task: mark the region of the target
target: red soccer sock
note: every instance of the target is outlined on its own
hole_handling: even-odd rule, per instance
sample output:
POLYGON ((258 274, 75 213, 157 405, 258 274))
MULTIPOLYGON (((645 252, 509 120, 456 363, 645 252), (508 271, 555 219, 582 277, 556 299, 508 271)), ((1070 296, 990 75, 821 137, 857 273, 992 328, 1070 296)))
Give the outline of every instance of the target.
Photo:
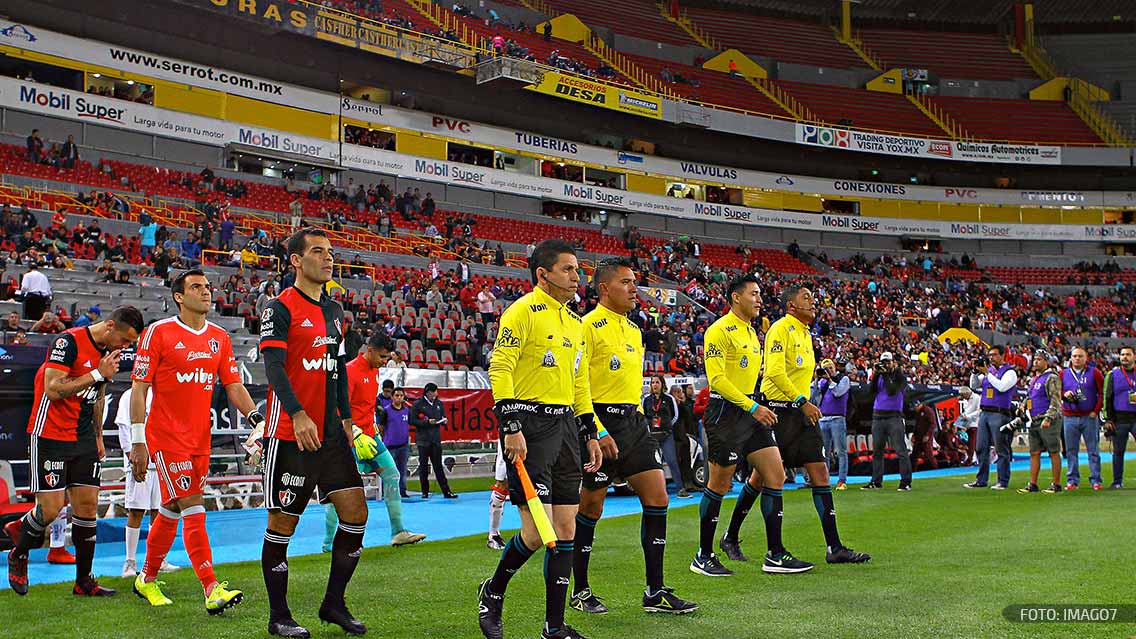
POLYGON ((150 527, 146 541, 146 558, 142 569, 143 581, 148 582, 155 580, 176 536, 178 523, 180 515, 164 508, 159 508, 159 513, 150 527))
POLYGON ((205 525, 205 510, 203 506, 194 506, 183 510, 183 540, 194 571, 206 592, 217 582, 213 569, 211 548, 205 525))

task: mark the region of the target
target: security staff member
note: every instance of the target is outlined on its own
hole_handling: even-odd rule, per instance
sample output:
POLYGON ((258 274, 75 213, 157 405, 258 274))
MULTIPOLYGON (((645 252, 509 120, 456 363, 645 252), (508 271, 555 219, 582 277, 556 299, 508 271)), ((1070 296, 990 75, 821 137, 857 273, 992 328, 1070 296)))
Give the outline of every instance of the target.
POLYGON ((773 410, 778 418, 774 428, 777 444, 785 464, 791 467, 803 467, 811 480, 813 501, 822 526, 827 548, 825 560, 829 563, 863 563, 870 559, 869 555, 851 550, 842 544, 838 533, 831 486, 822 437, 818 424, 822 414, 819 408, 808 400, 808 396, 816 365, 809 327, 815 319, 816 307, 812 290, 794 283, 786 287, 782 295, 782 303, 786 314, 775 322, 766 333, 764 359, 765 366, 761 389, 765 404, 773 410))
POLYGON ((704 416, 709 475, 700 506, 700 541, 698 551, 690 566, 691 572, 716 577, 733 575, 732 571, 723 566, 712 551, 722 499, 730 490, 738 460, 744 459, 754 468, 736 505, 729 529, 718 545, 733 560, 744 561, 736 532, 760 493, 762 514, 765 520, 768 550, 766 561, 768 572, 801 572, 811 569, 812 565, 796 560, 781 543, 781 490, 785 477, 781 457, 774 440, 772 428, 778 417, 756 401, 756 385, 761 367, 761 344, 752 324, 761 311, 761 297, 757 280, 752 276, 740 276, 729 283, 726 291, 731 310, 710 326, 704 338, 704 363, 710 390, 710 397, 704 416))
POLYGON ((1120 366, 1113 368, 1106 377, 1104 384, 1104 395, 1101 413, 1106 435, 1112 440, 1113 480, 1110 489, 1120 489, 1123 485, 1124 456, 1129 436, 1136 436, 1136 353, 1131 345, 1120 348, 1120 366))
POLYGON ((588 613, 605 613, 609 609, 592 593, 588 578, 588 565, 594 546, 596 526, 602 514, 607 489, 615 477, 625 478, 639 498, 642 506, 641 542, 646 566, 647 585, 643 599, 643 608, 648 612, 683 614, 697 610, 697 604, 680 599, 663 583, 663 561, 667 532, 667 510, 669 503, 664 476, 661 469, 659 441, 648 430, 648 417, 643 413, 638 400, 643 380, 643 341, 640 329, 626 316, 635 306, 638 295, 635 273, 627 258, 611 258, 600 263, 592 276, 599 299, 597 307, 583 318, 586 344, 584 364, 589 368, 590 393, 596 413, 611 436, 599 439, 605 458, 598 472, 584 472, 579 511, 576 517, 573 593, 570 602, 571 608, 588 613))
POLYGON ((414 426, 419 459, 418 471, 422 498, 429 499, 429 477, 431 463, 444 498, 454 499, 458 496, 450 490, 443 462, 440 427, 447 422, 444 407, 438 396, 438 388, 435 383, 430 382, 425 385, 423 394, 411 407, 409 418, 410 424, 414 426))
POLYGON ((838 480, 835 490, 845 490, 848 470, 847 424, 846 419, 849 398, 850 380, 846 375, 842 374, 831 359, 823 359, 818 374, 822 379, 816 379, 813 403, 817 404, 822 414, 819 424, 823 437, 829 464, 835 458, 838 470, 838 480))
MULTIPOLYGON (((564 609, 573 558, 576 517, 580 500, 581 470, 580 436, 586 441, 588 462, 582 466, 585 472, 597 472, 602 459, 590 395, 588 364, 584 362, 585 338, 582 320, 565 305, 575 297, 580 279, 575 250, 564 240, 552 239, 539 243, 528 262, 535 289, 516 301, 502 314, 489 371, 504 452, 512 462, 522 462, 551 520, 557 536, 556 550, 548 553, 545 566, 546 615, 542 638, 577 639, 581 635, 564 622, 564 609)), ((523 487, 513 463, 507 467, 510 498, 520 511, 523 529, 507 543, 493 577, 482 582, 479 589, 479 626, 486 639, 502 638, 501 615, 505 590, 511 577, 542 543, 539 533, 527 506, 523 487)))

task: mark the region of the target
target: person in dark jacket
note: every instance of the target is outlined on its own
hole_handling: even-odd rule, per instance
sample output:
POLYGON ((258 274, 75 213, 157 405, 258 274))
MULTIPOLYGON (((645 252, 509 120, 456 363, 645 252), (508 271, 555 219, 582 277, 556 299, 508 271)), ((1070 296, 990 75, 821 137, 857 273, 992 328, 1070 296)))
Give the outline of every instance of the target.
POLYGON ((650 392, 642 398, 643 411, 653 437, 658 441, 662 455, 671 472, 671 480, 679 488, 678 498, 689 498, 684 486, 673 435, 675 426, 679 416, 678 404, 673 397, 665 392, 666 386, 662 376, 656 375, 651 378, 650 392))
POLYGON ((443 463, 440 428, 446 421, 443 404, 439 398, 437 385, 431 382, 425 385, 423 395, 413 405, 410 412, 410 423, 415 429, 419 460, 418 472, 421 485, 421 494, 424 499, 429 498, 429 465, 433 464, 438 483, 445 498, 452 499, 458 496, 450 490, 443 463))
POLYGON ((682 386, 675 384, 671 389, 671 395, 675 398, 678 409, 678 417, 675 423, 673 435, 676 447, 676 454, 679 464, 682 477, 683 492, 689 493, 694 488, 691 462, 690 436, 696 432, 695 418, 693 412, 693 399, 688 400, 685 392, 682 386))

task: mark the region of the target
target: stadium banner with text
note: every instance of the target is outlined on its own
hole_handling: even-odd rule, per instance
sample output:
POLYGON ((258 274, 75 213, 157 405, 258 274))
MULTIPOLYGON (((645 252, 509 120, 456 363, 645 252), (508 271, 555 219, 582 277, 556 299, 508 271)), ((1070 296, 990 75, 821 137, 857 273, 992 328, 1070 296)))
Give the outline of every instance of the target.
POLYGON ((0 20, 0 45, 6 46, 164 80, 323 113, 333 113, 338 99, 332 94, 205 65, 66 35, 37 27, 0 20))
MULTIPOLYGON (((940 187, 799 176, 747 170, 714 164, 677 160, 615 150, 539 134, 349 98, 227 70, 54 32, 43 28, 0 20, 0 51, 4 47, 53 56, 192 86, 354 119, 372 124, 440 135, 503 149, 607 167, 617 171, 632 170, 680 180, 820 195, 951 203, 994 204, 1016 206, 1057 206, 1064 205, 1136 207, 1136 192, 1040 191, 958 187, 940 187)), ((392 49, 391 34, 337 14, 320 12, 303 23, 306 34, 324 33, 326 39, 351 39, 350 47, 392 49)), ((949 151, 938 142, 890 135, 891 143, 908 148, 926 148, 932 156, 990 161, 989 157, 1015 148, 1050 155, 1050 147, 996 145, 978 142, 951 145, 949 151)), ((820 127, 815 135, 827 145, 843 143, 843 129, 820 127)), ((260 14, 275 24, 277 12, 267 3, 260 14)), ((247 12, 234 3, 233 10, 247 12)))
POLYGON ((618 190, 459 163, 435 160, 205 118, 134 103, 0 77, 0 107, 219 146, 237 144, 262 150, 267 154, 277 151, 336 163, 343 167, 538 198, 641 213, 653 213, 695 220, 729 222, 754 226, 849 233, 914 237, 1019 240, 1136 242, 1136 225, 1075 225, 1001 224, 814 214, 711 203, 618 190))
POLYGON ((339 142, 264 129, 153 107, 148 105, 62 89, 43 84, 0 77, 0 106, 138 132, 219 146, 238 144, 259 149, 267 153, 276 151, 305 156, 333 162, 339 158, 339 142))
POLYGON ((585 205, 642 213, 654 213, 689 219, 726 222, 765 227, 890 236, 993 240, 1092 241, 1136 242, 1136 225, 1080 225, 959 222, 804 213, 700 202, 683 198, 665 197, 592 186, 454 162, 423 158, 344 143, 340 162, 344 167, 393 174, 397 176, 585 205))
POLYGON ((211 11, 238 18, 265 26, 286 30, 310 36, 313 35, 311 9, 290 0, 173 0, 178 4, 211 11))
POLYGON ((795 127, 795 138, 798 143, 828 148, 919 158, 1019 164, 1052 165, 1061 165, 1061 147, 1056 146, 983 142, 965 142, 866 132, 843 128, 797 123, 795 127))
POLYGON ((550 136, 490 125, 467 119, 402 108, 344 97, 341 101, 340 112, 343 118, 377 127, 387 127, 443 136, 507 151, 513 151, 607 167, 617 171, 631 170, 681 180, 839 197, 867 197, 881 199, 950 203, 984 204, 1018 206, 1136 206, 1136 193, 1126 192, 1023 190, 962 187, 942 187, 801 176, 741 169, 717 164, 677 160, 614 150, 550 136))
POLYGON ((662 102, 660 98, 625 88, 619 87, 577 76, 564 74, 553 71, 546 71, 540 82, 524 87, 530 90, 560 98, 635 115, 656 119, 662 119, 662 102))

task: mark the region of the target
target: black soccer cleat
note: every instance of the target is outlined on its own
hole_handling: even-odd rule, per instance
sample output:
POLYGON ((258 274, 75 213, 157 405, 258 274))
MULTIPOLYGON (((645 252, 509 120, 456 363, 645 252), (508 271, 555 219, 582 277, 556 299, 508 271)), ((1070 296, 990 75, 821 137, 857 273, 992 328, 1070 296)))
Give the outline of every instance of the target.
POLYGON ((16 551, 14 548, 8 552, 8 575, 9 585, 16 594, 23 596, 28 593, 28 579, 27 572, 28 560, 27 556, 20 558, 16 556, 16 551))
POLYGON ((1035 493, 1040 492, 1040 490, 1037 484, 1030 482, 1025 487, 1018 489, 1017 493, 1024 494, 1035 493))
POLYGON ((281 619, 270 621, 268 625, 268 633, 271 635, 293 639, 310 639, 310 632, 290 617, 281 619))
POLYGON ((857 552, 847 547, 842 546, 826 553, 826 562, 830 564, 853 563, 864 563, 870 560, 871 556, 866 553, 857 552))
POLYGON ((76 582, 73 587, 73 595, 79 596, 98 597, 111 597, 117 595, 117 590, 101 586, 92 576, 88 575, 85 579, 76 582))
POLYGON ((503 639, 502 617, 503 603, 503 595, 497 594, 489 590, 490 579, 486 579, 479 585, 478 594, 479 601, 478 610, 478 620, 480 629, 485 639, 503 639))
POLYGON ((860 487, 860 490, 873 490, 882 488, 882 484, 877 484, 874 482, 870 482, 865 484, 860 487))
POLYGON ((744 562, 749 560, 741 550, 740 546, 741 540, 730 540, 727 536, 723 536, 719 542, 719 546, 728 559, 735 561, 739 561, 744 562))
POLYGON ((762 568, 763 572, 774 574, 796 574, 806 572, 812 569, 815 566, 811 563, 800 560, 791 555, 787 550, 783 550, 776 554, 771 551, 766 553, 762 568))
POLYGON ((673 594, 673 589, 665 586, 651 594, 649 587, 645 592, 643 599, 643 609, 649 613, 662 613, 679 615, 692 613, 699 608, 697 603, 684 600, 673 594))
POLYGON ((689 567, 692 572, 703 575, 713 577, 727 577, 733 575, 733 571, 723 566, 720 562, 715 554, 711 553, 708 557, 704 557, 696 555, 689 567))
POLYGON ((573 609, 582 612, 592 614, 605 614, 609 612, 608 608, 602 602, 599 597, 595 596, 589 587, 575 593, 573 593, 568 604, 573 609))
POLYGON ((553 632, 550 632, 546 624, 541 634, 542 639, 588 639, 566 623, 553 632))
POLYGON ((912 490, 912 485, 909 481, 905 483, 900 483, 898 487, 897 486, 897 491, 902 492, 908 492, 912 490))
POLYGON ((353 617, 344 604, 332 605, 325 604, 320 607, 318 615, 319 619, 324 622, 337 625, 343 629, 346 634, 351 635, 364 635, 367 630, 365 624, 353 617))

